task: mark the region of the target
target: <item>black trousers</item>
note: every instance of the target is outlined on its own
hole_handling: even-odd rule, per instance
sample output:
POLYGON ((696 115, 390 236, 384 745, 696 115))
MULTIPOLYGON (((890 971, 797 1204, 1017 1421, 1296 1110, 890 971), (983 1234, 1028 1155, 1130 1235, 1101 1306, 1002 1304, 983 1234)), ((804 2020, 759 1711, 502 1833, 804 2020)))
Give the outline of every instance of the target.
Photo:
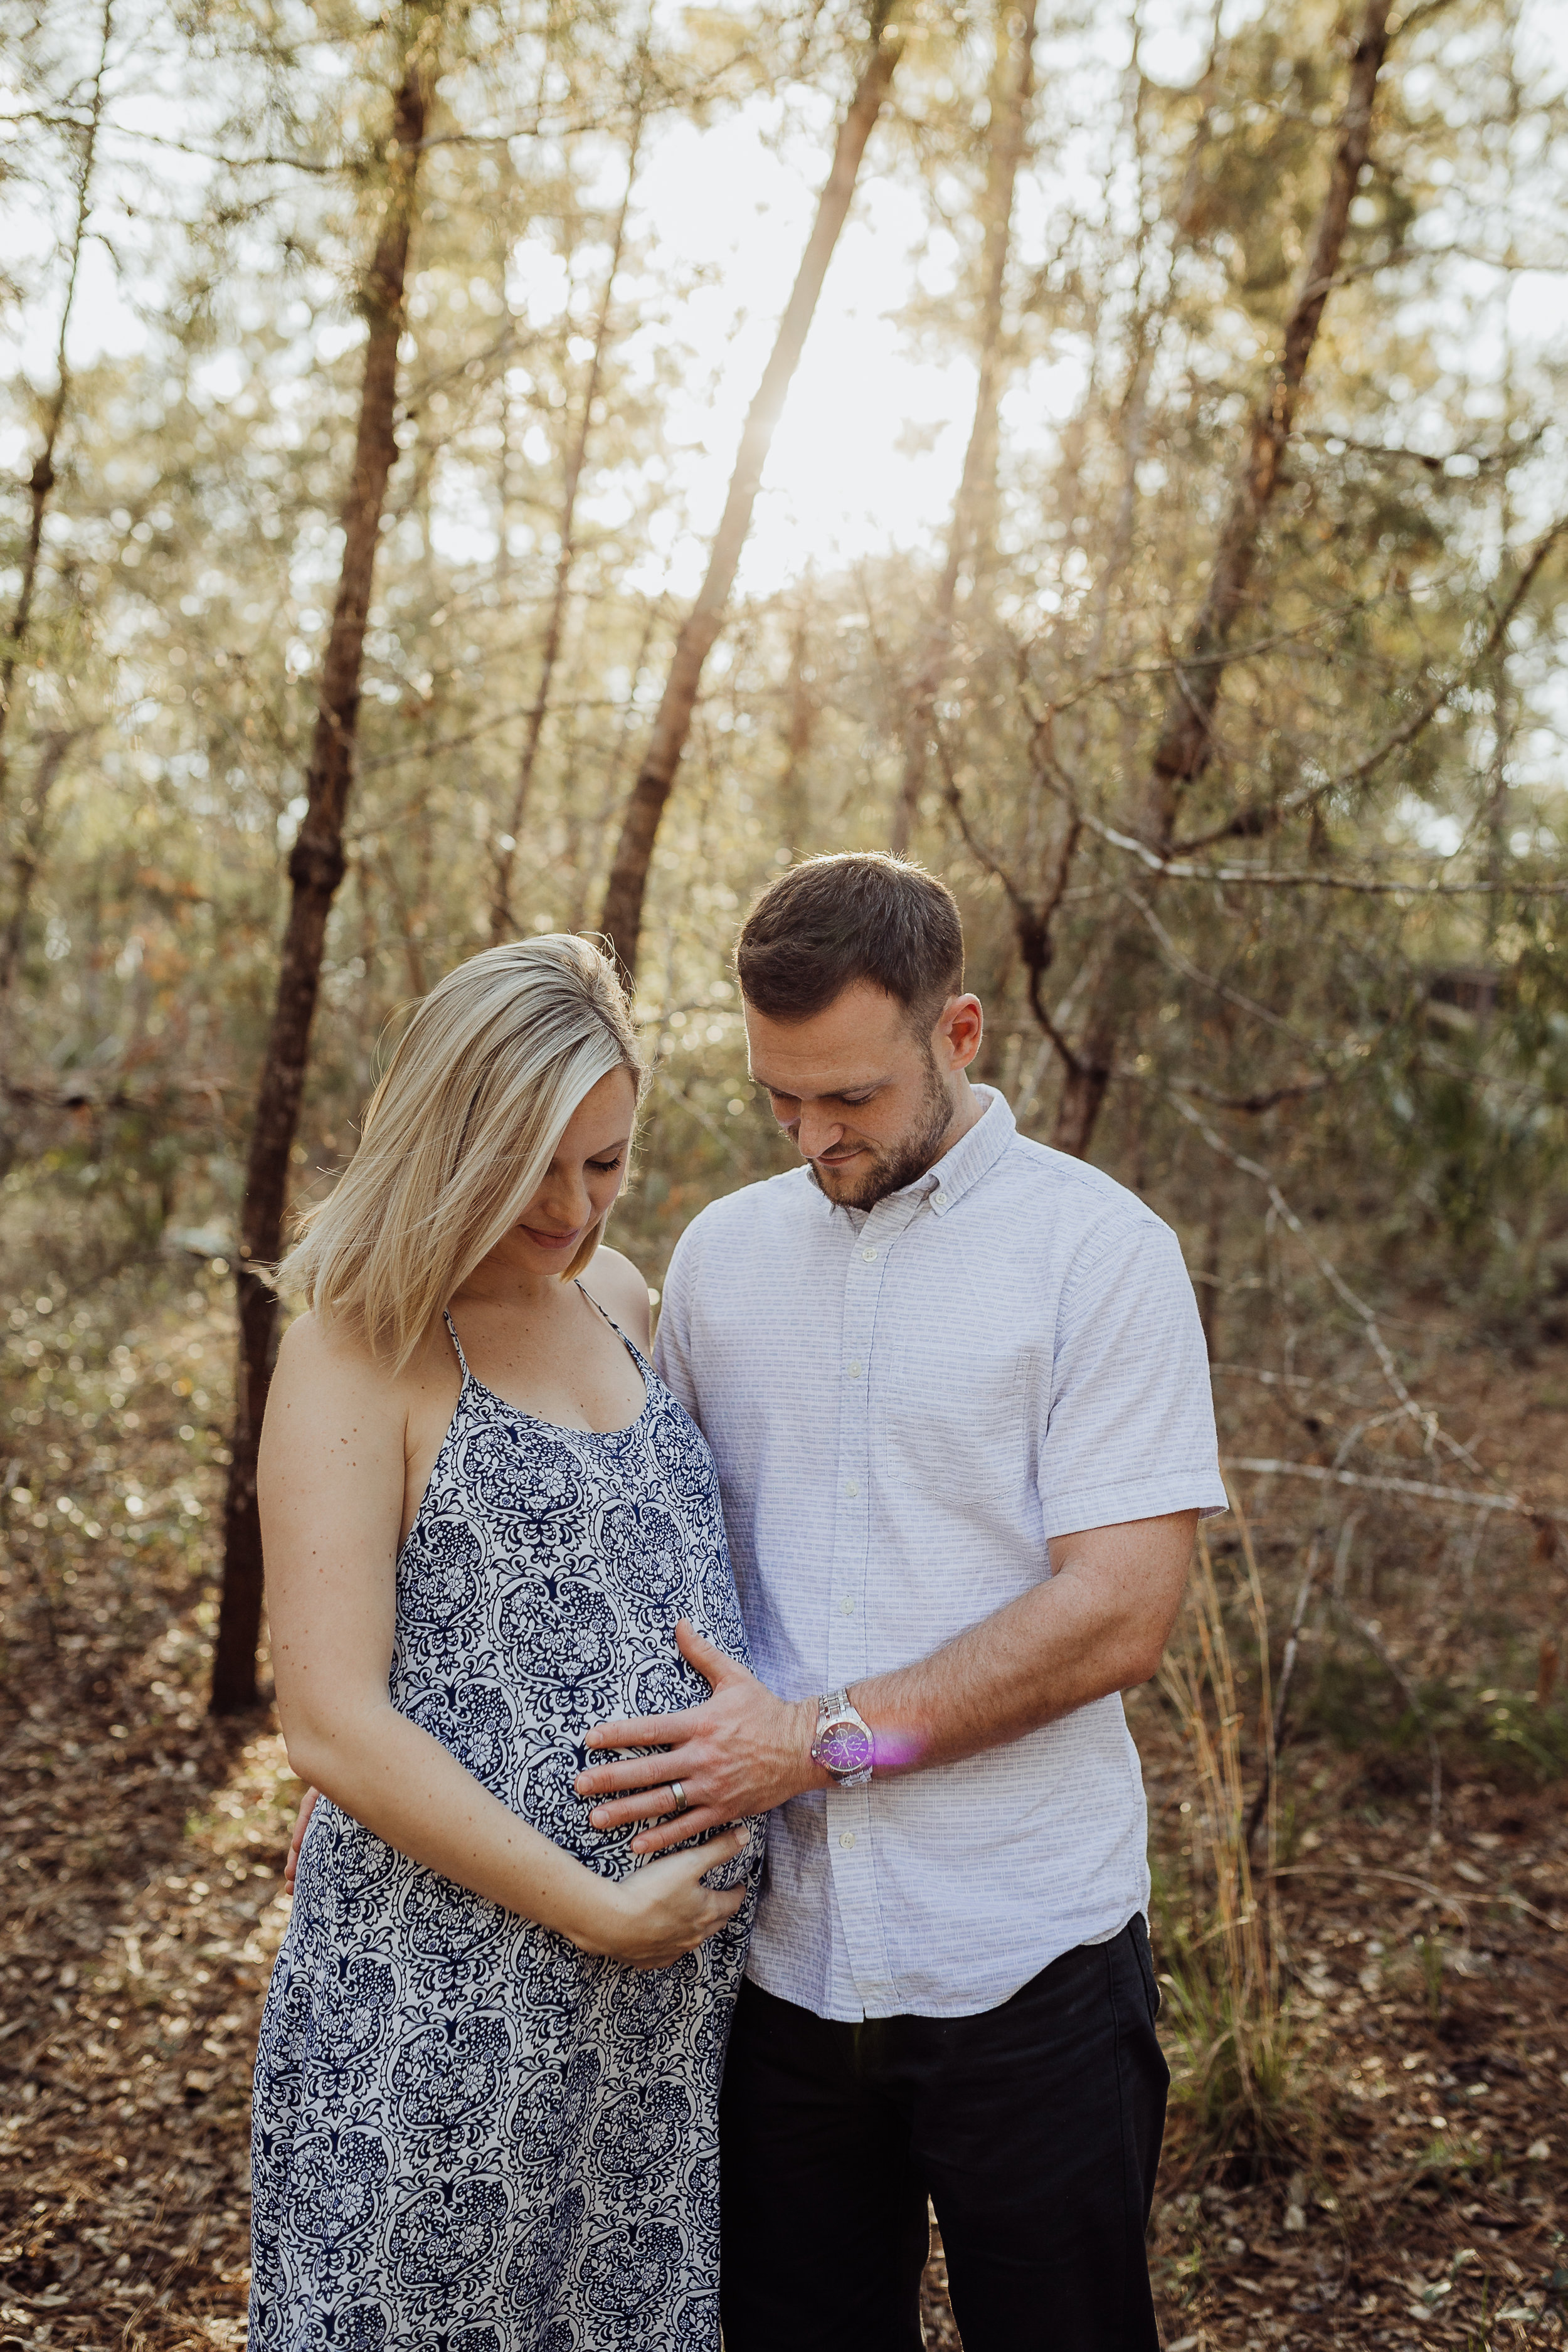
POLYGON ((943 2234, 954 2315, 967 2352, 1158 2352, 1144 2246, 1170 2080, 1153 2028, 1158 1998, 1143 1922, 1138 1917, 1110 1943, 1069 1950, 996 2010, 951 2020, 904 2015, 855 2025, 826 2021, 745 1982, 735 2012, 721 2103, 722 2200, 721 2306, 725 2352, 790 2352, 827 2341, 867 2352, 920 2352, 919 2284, 928 2249, 928 2193, 943 2234))

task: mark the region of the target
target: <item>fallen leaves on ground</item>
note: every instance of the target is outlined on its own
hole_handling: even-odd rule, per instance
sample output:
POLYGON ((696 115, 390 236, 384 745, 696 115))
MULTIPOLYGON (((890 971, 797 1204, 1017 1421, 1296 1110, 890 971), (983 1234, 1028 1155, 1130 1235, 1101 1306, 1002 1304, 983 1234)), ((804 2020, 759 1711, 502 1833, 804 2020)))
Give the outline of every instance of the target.
MULTIPOLYGON (((10 1304, 12 1434, 5 1452, 4 1795, 0 1848, 10 1895, 1 1942, 0 2348, 70 2346, 74 2352, 174 2352, 244 2344, 247 2282, 247 2107, 256 2021, 287 1909, 279 1881, 296 1792, 272 1719, 215 1727, 204 1712, 227 1355, 228 1298, 220 1281, 180 1276, 152 1293, 142 1271, 59 1319, 36 1299, 10 1304)), ((1534 1788, 1470 1773, 1445 1790, 1440 1844, 1431 1847, 1422 1769, 1394 1789, 1372 1788, 1364 1762, 1315 1738, 1288 1759, 1296 1827, 1279 1885, 1297 2045, 1293 2154, 1257 2179, 1201 2148, 1181 2107, 1172 2116, 1152 2249, 1167 2352, 1247 2352, 1262 2347, 1497 2347, 1561 2342, 1568 2303, 1568 1835, 1561 1780, 1534 1788)), ((1182 1751, 1158 1700, 1134 1700, 1157 1853, 1178 1854, 1188 1793, 1182 1751)), ((957 2348, 938 2241, 924 2299, 934 2352, 957 2348)))

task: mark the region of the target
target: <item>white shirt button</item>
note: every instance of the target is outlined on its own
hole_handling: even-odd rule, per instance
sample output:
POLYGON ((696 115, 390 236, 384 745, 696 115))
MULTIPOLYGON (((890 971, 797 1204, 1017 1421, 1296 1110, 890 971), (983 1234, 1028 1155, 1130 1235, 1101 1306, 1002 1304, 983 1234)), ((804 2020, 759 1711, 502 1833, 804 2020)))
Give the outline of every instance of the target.
POLYGON ((856 1843, 856 1835, 854 1832, 847 1831, 840 1833, 838 1842, 841 1849, 847 1850, 853 1848, 856 1843))
POLYGON ((845 1496, 851 1499, 857 1497, 859 1492, 859 1486, 857 1480, 850 1478, 844 1481, 843 1491, 845 1496))
POLYGON ((934 1206, 940 1210, 944 1209, 949 1205, 948 1197, 942 1191, 938 1191, 934 1195, 934 1206))
POLYGON ((874 1262, 878 1255, 878 1250, 872 1246, 867 1246, 862 1249, 861 1255, 864 1261, 868 1263, 874 1262))
POLYGON ((846 1597, 840 1601, 840 1612, 847 1617, 851 1616, 855 1613, 856 1605, 852 1598, 846 1597))
POLYGON ((854 1360, 848 1366, 848 1373, 851 1378, 858 1379, 862 1376, 863 1365, 859 1360, 854 1360))

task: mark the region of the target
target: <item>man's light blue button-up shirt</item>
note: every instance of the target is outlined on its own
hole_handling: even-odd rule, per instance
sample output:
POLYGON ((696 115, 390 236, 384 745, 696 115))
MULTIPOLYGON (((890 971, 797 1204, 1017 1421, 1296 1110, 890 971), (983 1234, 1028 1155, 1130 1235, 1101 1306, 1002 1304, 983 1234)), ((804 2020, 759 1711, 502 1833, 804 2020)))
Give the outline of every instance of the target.
MULTIPOLYGON (((984 1114, 930 1172, 866 1213, 834 1207, 804 1168, 712 1203, 681 1237, 668 1272, 656 1352, 658 1371, 704 1430, 717 1461, 737 1582, 757 1673, 790 1699, 829 1692, 923 1657, 1050 1575, 1047 1538, 1188 1508, 1224 1509, 1206 1361, 1193 1292, 1174 1235, 1141 1201, 1098 1171, 1020 1137, 1004 1098, 984 1088, 984 1114)), ((1066 1949, 1112 1936, 1147 1904, 1146 1822, 1140 1764, 1115 1695, 1011 1743, 952 1765, 800 1797, 775 1811, 748 1971, 764 1989, 827 2018, 968 2014, 997 2005, 1066 1949)))

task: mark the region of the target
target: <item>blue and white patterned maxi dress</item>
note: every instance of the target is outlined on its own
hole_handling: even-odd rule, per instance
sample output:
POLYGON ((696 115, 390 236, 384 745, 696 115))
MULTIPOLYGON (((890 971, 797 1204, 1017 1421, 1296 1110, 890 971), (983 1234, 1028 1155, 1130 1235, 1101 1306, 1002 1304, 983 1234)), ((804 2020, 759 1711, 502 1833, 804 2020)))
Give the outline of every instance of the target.
MULTIPOLYGON (((746 1907, 715 1937, 663 1971, 639 1972, 592 1955, 412 1862, 324 1800, 306 1832, 292 1909, 264 2013, 254 2083, 252 2352, 719 2352, 717 2095, 763 1853, 760 1827, 727 1875, 752 1882, 746 1907)), ((746 1657, 711 1457, 700 1433, 634 1348, 647 1387, 644 1410, 623 1432, 585 1433, 540 1423, 475 1381, 458 1348, 461 1395, 398 1565, 391 1698, 519 1815, 605 1876, 627 1874, 631 1831, 595 1832, 573 1786, 594 1723, 691 1706, 709 1691, 674 1646, 674 1624, 683 1614, 732 1657, 746 1657)))

